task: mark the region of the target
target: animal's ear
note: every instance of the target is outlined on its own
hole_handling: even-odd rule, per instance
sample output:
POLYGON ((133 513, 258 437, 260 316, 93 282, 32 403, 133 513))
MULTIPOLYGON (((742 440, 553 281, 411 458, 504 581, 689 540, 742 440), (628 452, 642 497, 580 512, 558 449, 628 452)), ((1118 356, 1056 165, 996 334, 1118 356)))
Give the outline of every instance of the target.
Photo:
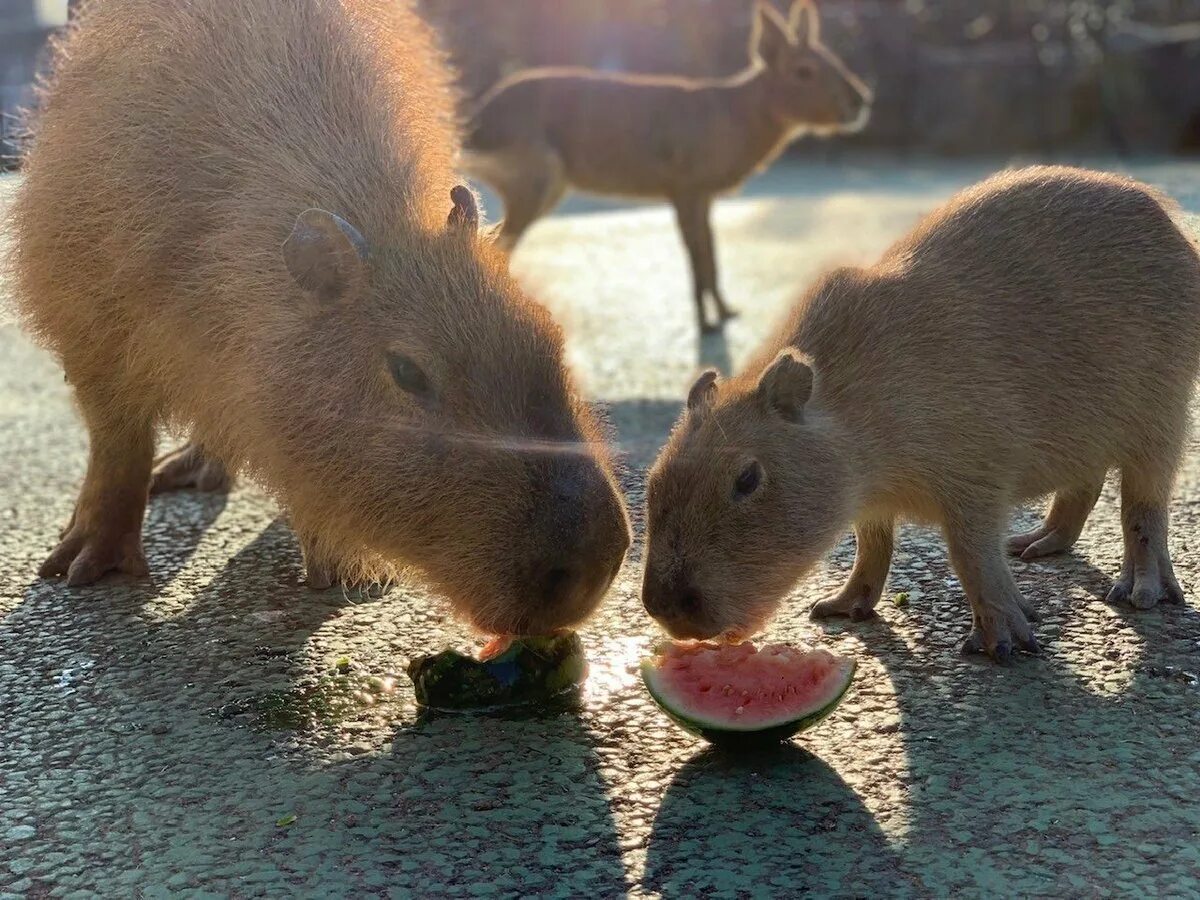
POLYGON ((755 6, 755 12, 750 45, 751 58, 756 59, 770 67, 777 67, 785 60, 792 43, 790 33, 787 25, 776 10, 766 3, 758 2, 755 6))
POLYGON ((348 222, 325 210, 310 208, 298 216, 291 234, 283 245, 282 251, 288 270, 299 286, 314 295, 323 303, 345 302, 354 298, 365 284, 369 251, 364 237, 348 222))
POLYGON ((820 43, 820 19, 818 10, 815 3, 810 0, 795 0, 789 12, 788 26, 795 38, 797 43, 802 46, 814 46, 820 43))
POLYGON ((478 204, 474 194, 465 185, 457 185, 451 190, 450 195, 453 203, 453 207, 449 214, 447 224, 448 229, 460 231, 465 234, 475 234, 479 227, 479 215, 478 204))
POLYGON ((767 407, 788 420, 797 422, 802 420, 804 408, 811 396, 814 378, 813 370, 790 348, 782 351, 760 377, 757 390, 758 395, 767 407))
POLYGON ((690 390, 687 399, 687 410, 689 414, 695 415, 707 412, 716 396, 719 373, 716 369, 706 369, 697 379, 690 390))

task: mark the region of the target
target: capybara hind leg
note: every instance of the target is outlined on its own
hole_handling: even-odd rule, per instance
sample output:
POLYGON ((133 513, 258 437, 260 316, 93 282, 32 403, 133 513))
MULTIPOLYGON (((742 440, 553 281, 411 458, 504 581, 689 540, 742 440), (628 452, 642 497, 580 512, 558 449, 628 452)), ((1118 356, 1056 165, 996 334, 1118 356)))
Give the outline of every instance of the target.
POLYGON ((1184 602, 1183 592, 1175 576, 1167 545, 1168 521, 1168 501, 1173 478, 1161 469, 1150 471, 1126 466, 1122 468, 1122 523, 1124 543, 1123 571, 1106 598, 1111 603, 1129 602, 1137 609, 1151 609, 1160 602, 1180 604, 1184 602))
POLYGON ((562 162, 557 154, 547 149, 524 151, 506 172, 502 182, 495 184, 505 205, 505 215, 495 244, 505 251, 511 253, 525 232, 537 219, 550 212, 561 200, 567 189, 567 183, 562 162))
POLYGON ((109 397, 94 389, 77 391, 79 405, 89 432, 90 446, 88 468, 71 522, 58 545, 38 571, 41 577, 66 576, 68 585, 81 585, 95 582, 108 572, 117 571, 140 577, 148 575, 148 568, 142 547, 141 530, 146 505, 153 451, 153 427, 149 418, 115 407, 109 397))
POLYGON ((855 523, 856 555, 854 566, 846 584, 836 596, 819 602, 811 609, 810 618, 817 619, 839 616, 847 616, 856 621, 868 619, 875 615, 874 610, 881 596, 890 567, 894 540, 894 520, 871 520, 855 523))
POLYGON ((155 460, 149 493, 156 494, 187 489, 192 489, 208 493, 227 493, 232 489, 234 479, 221 461, 206 454, 202 447, 193 441, 162 456, 155 460))
POLYGON ((1028 532, 1011 537, 1008 542, 1009 552, 1026 560, 1030 560, 1070 549, 1077 540, 1103 488, 1103 477, 1085 486, 1057 492, 1042 525, 1028 532))
POLYGON ((985 653, 998 662, 1007 662, 1017 648, 1035 654, 1039 648, 1029 621, 1033 611, 1023 599, 1002 554, 1000 536, 993 517, 987 516, 975 521, 967 518, 946 527, 951 561, 972 607, 973 628, 961 647, 964 653, 985 653))

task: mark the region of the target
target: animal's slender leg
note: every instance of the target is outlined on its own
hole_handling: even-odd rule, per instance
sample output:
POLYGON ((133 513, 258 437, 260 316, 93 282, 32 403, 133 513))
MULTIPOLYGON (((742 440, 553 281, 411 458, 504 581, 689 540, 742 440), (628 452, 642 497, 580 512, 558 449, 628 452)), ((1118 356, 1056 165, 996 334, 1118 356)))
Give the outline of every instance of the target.
POLYGON ((699 327, 702 332, 709 333, 719 330, 721 321, 729 317, 727 308, 717 292, 715 258, 709 216, 712 198, 702 195, 685 195, 673 199, 678 224, 691 264, 693 284, 693 293, 699 327), (719 319, 714 323, 708 322, 705 306, 705 297, 710 293, 714 295, 719 319))
POLYGON ((568 187, 563 164, 560 157, 548 148, 527 150, 514 158, 513 167, 506 170, 502 180, 498 179, 495 185, 505 204, 505 215, 496 243, 502 249, 511 254, 527 229, 539 218, 550 212, 562 198, 568 187))

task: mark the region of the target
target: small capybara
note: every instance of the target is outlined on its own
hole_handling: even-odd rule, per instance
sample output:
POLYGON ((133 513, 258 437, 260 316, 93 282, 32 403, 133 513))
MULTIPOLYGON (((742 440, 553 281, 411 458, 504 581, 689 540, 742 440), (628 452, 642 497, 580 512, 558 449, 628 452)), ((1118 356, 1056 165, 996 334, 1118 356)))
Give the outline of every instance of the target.
POLYGON ((468 168, 502 195, 506 212, 498 242, 510 251, 532 223, 552 209, 570 187, 595 194, 667 199, 673 204, 692 267, 694 300, 701 330, 712 331, 733 314, 720 291, 709 215, 714 197, 734 189, 755 172, 770 164, 792 140, 804 133, 833 134, 858 130, 867 122, 872 93, 820 39, 818 10, 810 0, 795 0, 786 21, 767 4, 756 3, 748 68, 729 78, 705 79, 623 74, 573 68, 543 68, 519 72, 496 85, 482 99, 467 132, 468 168), (716 322, 707 320, 704 300, 710 295, 716 307, 716 322))
POLYGON ((311 556, 337 561, 346 577, 379 578, 414 569, 480 628, 492 632, 538 632, 576 623, 596 606, 621 564, 631 536, 599 424, 566 371, 561 330, 508 276, 504 256, 480 238, 474 197, 454 182, 456 140, 448 73, 430 30, 405 3, 392 0, 123 0, 90 5, 58 51, 10 223, 16 300, 27 326, 60 357, 90 436, 90 461, 72 521, 40 573, 83 585, 111 570, 147 574, 140 536, 158 423, 187 429, 213 458, 255 476, 279 498, 311 556))
POLYGON ((1030 168, 1001 174, 959 194, 929 216, 871 267, 835 269, 806 293, 788 322, 743 374, 726 382, 707 372, 692 387, 685 412, 648 479, 648 549, 642 598, 648 611, 678 637, 701 637, 758 630, 784 596, 853 523, 857 539, 857 559, 844 590, 814 607, 813 616, 871 616, 890 568, 895 520, 902 518, 938 524, 972 609, 974 626, 963 648, 1005 660, 1018 648, 1037 651, 1027 608, 1004 559, 1002 535, 1014 504, 1054 492, 1043 526, 1008 541, 1009 550, 1030 558, 1067 549, 1075 542, 1111 468, 1120 468, 1125 565, 1108 598, 1143 608, 1182 600, 1167 548, 1168 501, 1188 430, 1188 405, 1200 361, 1200 260, 1161 196, 1124 177, 1066 168, 1030 168))

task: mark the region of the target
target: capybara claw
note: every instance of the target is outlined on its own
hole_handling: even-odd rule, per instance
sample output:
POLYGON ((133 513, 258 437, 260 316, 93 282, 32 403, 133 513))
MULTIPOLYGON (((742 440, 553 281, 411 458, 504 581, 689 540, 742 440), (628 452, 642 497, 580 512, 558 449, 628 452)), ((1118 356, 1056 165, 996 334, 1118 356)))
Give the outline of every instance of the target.
POLYGON ((963 641, 960 647, 960 651, 962 655, 975 655, 983 652, 983 648, 980 635, 976 630, 972 630, 963 641))
POLYGON ((1126 579, 1122 578, 1115 582, 1112 587, 1106 595, 1105 602, 1111 605, 1120 605, 1128 601, 1132 592, 1132 579, 1126 579))
POLYGON ((142 548, 140 534, 136 532, 113 535, 104 533, 88 534, 73 526, 37 572, 42 579, 66 576, 66 585, 73 587, 94 583, 110 572, 118 572, 138 578, 149 576, 149 567, 142 548))
POLYGON ((1116 581, 1106 596, 1106 602, 1112 605, 1128 604, 1138 610, 1151 610, 1160 603, 1176 605, 1185 603, 1184 594, 1172 572, 1168 574, 1157 577, 1135 579, 1124 575, 1116 581))
POLYGON ((810 619, 816 621, 837 617, 847 617, 854 622, 866 621, 877 617, 874 599, 867 597, 863 597, 861 593, 856 591, 849 591, 816 603, 810 610, 810 619))
POLYGON ((1005 664, 1010 663, 1013 651, 1011 643, 1007 640, 1003 640, 998 642, 990 654, 994 661, 1001 664, 1005 664))

